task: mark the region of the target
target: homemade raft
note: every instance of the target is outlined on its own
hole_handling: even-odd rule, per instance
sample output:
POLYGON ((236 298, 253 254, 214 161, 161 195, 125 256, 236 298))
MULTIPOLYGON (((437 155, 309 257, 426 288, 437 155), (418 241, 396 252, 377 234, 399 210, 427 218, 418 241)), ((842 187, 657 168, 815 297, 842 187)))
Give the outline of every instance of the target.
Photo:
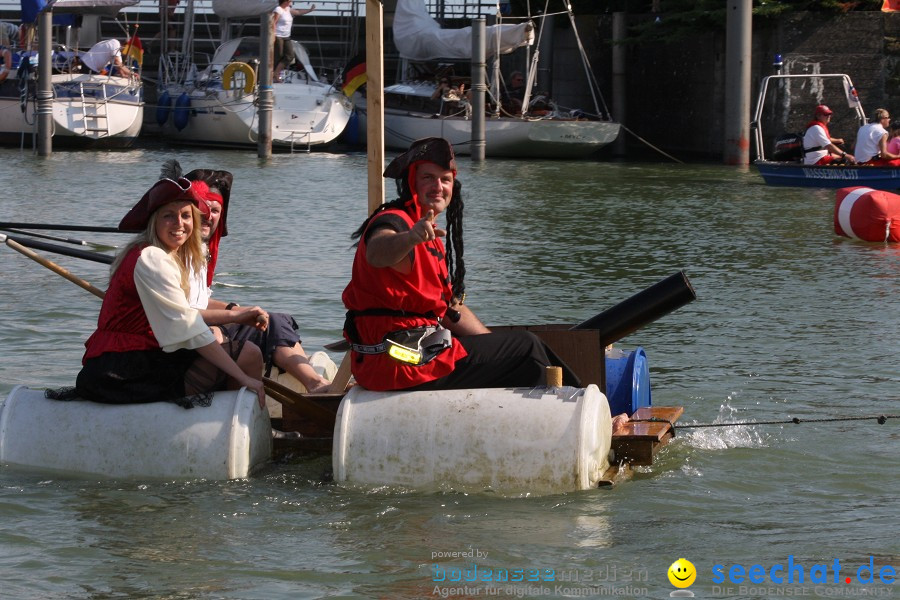
POLYGON ((646 354, 640 347, 630 353, 608 347, 611 343, 694 299, 695 295, 684 273, 678 273, 579 325, 548 325, 524 327, 490 327, 494 331, 525 328, 540 337, 581 379, 586 388, 544 386, 533 388, 448 390, 424 392, 374 392, 355 386, 345 395, 304 395, 304 401, 315 404, 315 412, 285 404, 277 428, 301 434, 295 438, 275 440, 279 451, 331 451, 334 480, 341 483, 365 485, 395 485, 420 489, 487 490, 506 493, 559 493, 612 484, 621 468, 651 464, 656 453, 674 436, 674 424, 684 411, 681 407, 652 407, 646 354), (616 414, 626 411, 634 420, 612 434, 610 408, 616 414))
POLYGON ((210 406, 187 409, 168 402, 120 405, 102 404, 83 400, 64 401, 45 399, 43 391, 17 385, 0 404, 0 464, 58 473, 68 476, 96 476, 112 478, 219 479, 245 478, 261 465, 270 460, 272 449, 272 432, 268 411, 259 408, 256 394, 244 390, 215 393, 210 406))

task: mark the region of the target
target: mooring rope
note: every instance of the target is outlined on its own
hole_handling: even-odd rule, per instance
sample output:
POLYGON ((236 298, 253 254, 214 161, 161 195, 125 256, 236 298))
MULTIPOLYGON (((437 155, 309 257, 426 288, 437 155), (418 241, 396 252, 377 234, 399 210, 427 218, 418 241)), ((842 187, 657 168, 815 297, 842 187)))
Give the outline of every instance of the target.
MULTIPOLYGON (((682 429, 693 428, 708 428, 765 425, 792 424, 810 423, 859 421, 874 420, 882 426, 889 419, 899 419, 900 415, 882 415, 850 416, 819 418, 805 418, 795 417, 791 419, 783 420, 738 422, 716 423, 684 424, 679 424, 678 428, 682 429)), ((675 424, 670 420, 654 417, 643 419, 632 419, 630 422, 636 423, 641 422, 655 422, 668 423, 671 428, 673 437, 674 437, 676 428, 675 424)))

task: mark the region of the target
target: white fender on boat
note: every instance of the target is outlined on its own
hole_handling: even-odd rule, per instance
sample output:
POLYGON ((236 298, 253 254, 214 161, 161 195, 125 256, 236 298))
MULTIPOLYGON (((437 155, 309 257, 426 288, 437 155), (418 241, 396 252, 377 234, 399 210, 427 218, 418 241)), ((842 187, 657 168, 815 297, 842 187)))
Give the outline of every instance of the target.
POLYGON ((356 385, 341 401, 336 420, 332 454, 334 478, 337 482, 370 485, 396 485, 421 489, 489 490, 510 493, 554 493, 593 488, 607 469, 612 434, 610 410, 606 398, 594 384, 583 389, 563 388, 562 395, 548 389, 541 396, 531 389, 475 389, 405 392, 371 392, 356 385))
POLYGON ((222 85, 225 90, 230 90, 232 87, 232 82, 238 83, 236 77, 237 73, 243 73, 244 77, 244 82, 243 89, 244 93, 248 94, 252 92, 255 86, 256 73, 250 65, 244 62, 230 62, 225 66, 222 77, 222 85))
POLYGON ((256 395, 245 390, 215 393, 210 406, 186 409, 169 402, 118 405, 104 404, 81 400, 63 401, 45 399, 43 391, 16 386, 0 404, 0 464, 54 472, 74 476, 97 476, 117 478, 231 479, 247 477, 255 468, 270 460, 272 449, 272 432, 268 413, 258 406, 256 395))
POLYGON ((877 242, 900 242, 900 195, 865 187, 849 187, 837 189, 834 216, 834 230, 836 234, 856 239, 877 242))

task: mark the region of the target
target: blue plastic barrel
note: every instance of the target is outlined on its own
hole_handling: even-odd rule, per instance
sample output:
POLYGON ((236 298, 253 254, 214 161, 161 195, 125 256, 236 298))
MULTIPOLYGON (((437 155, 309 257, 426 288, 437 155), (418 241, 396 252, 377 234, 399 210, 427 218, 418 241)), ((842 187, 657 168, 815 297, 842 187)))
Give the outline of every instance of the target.
POLYGON ((642 347, 638 347, 630 352, 619 349, 609 349, 606 354, 606 392, 612 416, 625 412, 630 415, 640 408, 646 406, 651 406, 651 389, 647 356, 642 347))

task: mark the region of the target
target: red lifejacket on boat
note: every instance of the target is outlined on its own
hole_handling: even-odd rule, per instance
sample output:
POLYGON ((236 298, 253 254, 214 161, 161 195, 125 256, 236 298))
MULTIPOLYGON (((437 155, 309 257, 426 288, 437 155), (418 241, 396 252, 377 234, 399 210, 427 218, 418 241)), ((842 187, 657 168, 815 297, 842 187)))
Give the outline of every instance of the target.
POLYGON ((134 280, 134 270, 144 246, 140 246, 130 250, 112 277, 101 307, 96 331, 85 341, 86 351, 82 362, 107 352, 123 352, 141 350, 160 349, 144 311, 134 280))
POLYGON ((900 242, 900 195, 865 187, 851 187, 837 189, 834 216, 834 230, 836 234, 860 240, 879 242, 900 242))
MULTIPOLYGON (((366 260, 365 232, 361 238, 354 258, 351 280, 341 296, 349 314, 343 336, 353 343, 369 345, 380 344, 386 334, 394 331, 435 324, 445 315, 452 293, 443 242, 438 239, 416 245, 413 251, 413 261, 411 273, 403 274, 391 267, 374 268, 366 260), (379 311, 398 313, 402 311, 407 314, 375 314, 379 311)), ((423 365, 415 366, 397 361, 384 352, 376 354, 361 354, 353 351, 351 365, 352 374, 363 388, 378 391, 404 389, 443 377, 453 371, 456 361, 466 356, 466 351, 455 337, 451 346, 423 365)), ((400 232, 410 230, 415 222, 405 211, 390 208, 377 215, 369 224, 367 231, 388 219, 393 220, 400 232)))

